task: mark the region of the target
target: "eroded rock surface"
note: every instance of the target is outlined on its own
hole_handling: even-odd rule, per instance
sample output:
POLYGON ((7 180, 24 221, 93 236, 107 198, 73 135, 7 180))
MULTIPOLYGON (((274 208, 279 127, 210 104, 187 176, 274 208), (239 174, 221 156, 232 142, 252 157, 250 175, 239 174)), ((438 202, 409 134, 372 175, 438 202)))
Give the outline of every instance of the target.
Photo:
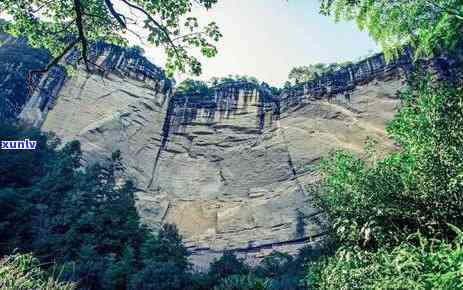
POLYGON ((312 203, 311 193, 306 191, 306 185, 316 182, 319 178, 316 168, 320 158, 337 149, 345 149, 361 154, 368 136, 378 141, 382 151, 394 150, 394 145, 385 137, 384 128, 400 104, 395 93, 402 87, 409 62, 403 59, 395 64, 386 65, 381 55, 374 57, 364 69, 329 77, 294 88, 278 96, 271 95, 265 87, 246 83, 229 83, 217 87, 213 96, 208 97, 173 94, 170 81, 165 79, 161 71, 138 55, 116 47, 102 45, 94 48, 94 61, 106 68, 105 73, 88 74, 81 69, 71 78, 65 76, 60 69, 50 72, 41 79, 33 95, 18 101, 22 120, 53 132, 66 141, 77 139, 81 141, 85 163, 105 162, 115 150, 121 150, 126 175, 134 180, 138 189, 138 208, 146 223, 155 228, 166 222, 177 224, 192 254, 193 261, 199 266, 205 265, 224 250, 233 250, 252 261, 275 250, 294 253, 306 243, 318 244, 326 234, 323 215, 312 203))

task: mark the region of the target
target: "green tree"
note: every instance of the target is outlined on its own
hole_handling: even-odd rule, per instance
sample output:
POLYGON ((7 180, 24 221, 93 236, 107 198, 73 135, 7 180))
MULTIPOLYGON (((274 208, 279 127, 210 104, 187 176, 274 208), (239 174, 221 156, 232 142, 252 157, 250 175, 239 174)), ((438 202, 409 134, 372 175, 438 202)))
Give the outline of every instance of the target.
POLYGON ((318 78, 322 75, 332 73, 341 68, 345 66, 350 64, 350 62, 343 62, 341 63, 334 63, 326 64, 320 63, 312 64, 308 66, 301 66, 292 68, 288 76, 289 80, 296 84, 304 83, 318 78))
POLYGON ((409 235, 419 230, 429 237, 437 237, 443 239, 452 239, 452 232, 448 231, 447 222, 459 227, 463 227, 463 160, 463 89, 443 84, 437 85, 427 81, 416 84, 403 94, 404 104, 388 128, 388 133, 400 147, 400 151, 389 155, 379 160, 364 160, 345 152, 338 152, 323 162, 322 167, 324 174, 323 187, 319 194, 320 204, 332 218, 339 241, 343 244, 358 245, 364 248, 376 248, 382 245, 393 245, 401 242, 409 235))
POLYGON ((38 141, 36 150, 20 152, 11 150, 0 150, 0 167, 2 171, 0 182, 0 254, 9 256, 13 251, 24 252, 33 252, 40 260, 41 265, 52 272, 55 268, 59 271, 61 280, 74 281, 78 287, 86 289, 126 289, 131 285, 136 285, 135 289, 186 289, 191 279, 189 272, 188 253, 176 228, 167 224, 155 235, 142 225, 135 206, 134 185, 129 181, 121 182, 123 168, 120 153, 116 151, 105 166, 96 165, 86 168, 80 166, 81 152, 79 143, 74 141, 58 148, 59 140, 34 129, 24 129, 3 124, 0 128, 0 137, 10 140, 15 140, 27 138, 38 141), (172 284, 166 284, 165 288, 157 288, 149 285, 158 285, 160 281, 180 281, 177 288, 171 288, 172 284))
POLYGON ((207 9, 211 8, 218 0, 163 0, 159 1, 139 0, 122 0, 117 2, 121 4, 115 7, 115 1, 111 0, 5 0, 0 2, 0 12, 8 15, 13 18, 5 31, 15 36, 23 36, 27 38, 31 46, 48 49, 54 58, 40 73, 57 64, 64 55, 75 47, 79 49, 82 60, 88 70, 91 65, 91 61, 89 57, 89 45, 97 41, 102 41, 126 46, 127 42, 124 33, 134 33, 131 27, 140 21, 148 32, 147 40, 152 44, 163 47, 167 56, 166 70, 170 75, 176 70, 183 72, 188 71, 194 74, 201 74, 201 65, 197 58, 191 54, 189 50, 197 48, 206 57, 216 56, 217 50, 212 42, 220 40, 221 35, 216 24, 213 22, 201 27, 198 20, 190 14, 194 4, 199 5, 207 9), (126 11, 135 11, 134 15, 126 11))
POLYGON ((214 281, 218 281, 226 277, 233 275, 241 275, 249 273, 249 269, 247 265, 243 261, 243 260, 236 257, 236 255, 231 252, 227 251, 220 258, 215 260, 211 263, 208 274, 212 279, 214 281))
POLYGON ((296 67, 292 68, 288 76, 288 79, 292 81, 295 84, 303 83, 308 81, 313 80, 319 77, 323 64, 314 64, 316 65, 304 66, 296 67))
POLYGON ((336 21, 343 19, 356 21, 360 29, 367 29, 371 37, 381 45, 389 58, 398 54, 404 45, 409 44, 415 48, 416 56, 431 56, 436 50, 456 48, 460 40, 463 26, 463 2, 459 0, 422 0, 400 1, 378 0, 321 0, 321 12, 326 15, 333 15, 336 21))
POLYGON ((183 81, 177 86, 177 92, 184 94, 209 96, 208 95, 212 94, 213 93, 206 82, 199 80, 187 79, 183 81))
POLYGON ((213 77, 207 82, 212 86, 216 86, 222 84, 237 82, 247 82, 251 83, 255 85, 259 85, 259 81, 256 77, 244 75, 229 75, 225 77, 213 77))

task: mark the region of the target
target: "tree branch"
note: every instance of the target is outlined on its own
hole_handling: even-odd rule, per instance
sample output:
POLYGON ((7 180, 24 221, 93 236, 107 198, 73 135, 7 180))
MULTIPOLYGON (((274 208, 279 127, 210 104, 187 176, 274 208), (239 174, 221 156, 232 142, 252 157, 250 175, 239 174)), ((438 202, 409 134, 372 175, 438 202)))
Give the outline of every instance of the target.
POLYGON ((127 29, 126 21, 125 16, 115 11, 114 7, 111 1, 109 0, 104 0, 107 7, 109 11, 113 16, 122 28, 127 29))
POLYGON ((74 0, 74 7, 76 14, 76 23, 78 30, 79 39, 81 43, 82 47, 82 55, 87 71, 90 71, 89 65, 87 57, 88 45, 87 40, 85 36, 83 25, 82 13, 82 9, 81 5, 80 0, 74 0))
POLYGON ((173 49, 176 55, 180 58, 179 51, 178 53, 177 47, 172 40, 170 36, 170 34, 165 27, 158 22, 144 9, 126 0, 120 0, 130 7, 135 9, 143 13, 148 19, 151 22, 163 32, 169 44, 173 49))
POLYGON ((180 40, 190 36, 197 35, 199 36, 200 35, 205 33, 205 31, 201 31, 199 32, 195 32, 191 33, 176 37, 177 38, 172 39, 173 42, 178 41, 176 40, 180 40))
POLYGON ((33 89, 32 86, 32 78, 33 74, 45 73, 46 72, 50 70, 53 66, 57 65, 62 58, 79 42, 79 39, 75 39, 66 47, 64 49, 60 54, 51 61, 49 62, 45 68, 37 70, 32 70, 28 72, 28 76, 27 79, 29 94, 32 94, 33 89))
POLYGON ((51 0, 49 1, 48 1, 42 4, 42 5, 31 11, 31 13, 35 13, 39 12, 39 11, 53 2, 52 0, 51 0))
POLYGON ((76 19, 74 17, 74 19, 63 27, 64 28, 58 31, 52 33, 57 34, 62 33, 67 31, 69 27, 73 24, 75 24, 76 19))
POLYGON ((50 62, 49 62, 45 68, 38 70, 31 70, 30 73, 44 73, 50 70, 51 68, 52 67, 58 64, 61 59, 81 40, 78 38, 73 41, 67 46, 64 49, 61 53, 50 62))
POLYGON ((440 5, 434 1, 431 1, 427 0, 424 2, 428 3, 428 5, 437 9, 441 11, 442 12, 446 12, 460 20, 463 20, 463 15, 460 14, 459 11, 453 8, 450 8, 444 7, 441 5, 440 5))

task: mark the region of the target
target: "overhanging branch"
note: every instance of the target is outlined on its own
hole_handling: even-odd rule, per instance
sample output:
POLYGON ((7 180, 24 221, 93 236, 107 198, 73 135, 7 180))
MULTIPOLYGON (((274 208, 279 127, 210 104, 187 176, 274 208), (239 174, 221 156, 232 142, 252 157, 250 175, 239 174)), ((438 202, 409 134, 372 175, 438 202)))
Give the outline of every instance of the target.
POLYGON ((162 25, 157 21, 144 9, 126 0, 120 0, 124 3, 130 7, 143 13, 148 19, 151 22, 158 28, 163 32, 169 44, 173 49, 175 54, 180 58, 180 56, 177 47, 171 38, 170 35, 169 31, 162 25))
POLYGON ((76 23, 78 30, 79 39, 82 46, 82 56, 87 70, 88 72, 90 70, 87 56, 88 47, 88 43, 85 34, 83 26, 83 22, 82 15, 83 15, 82 8, 80 1, 81 0, 74 0, 74 7, 76 15, 76 23))
POLYGON ((61 53, 50 62, 49 62, 45 68, 38 70, 33 70, 29 72, 31 73, 44 73, 50 70, 53 66, 57 65, 62 58, 81 40, 78 38, 74 40, 69 44, 69 45, 65 47, 61 53))
POLYGON ((113 5, 111 1, 109 0, 105 0, 105 3, 108 9, 111 14, 116 20, 122 28, 127 29, 126 21, 125 16, 119 13, 115 10, 113 5))

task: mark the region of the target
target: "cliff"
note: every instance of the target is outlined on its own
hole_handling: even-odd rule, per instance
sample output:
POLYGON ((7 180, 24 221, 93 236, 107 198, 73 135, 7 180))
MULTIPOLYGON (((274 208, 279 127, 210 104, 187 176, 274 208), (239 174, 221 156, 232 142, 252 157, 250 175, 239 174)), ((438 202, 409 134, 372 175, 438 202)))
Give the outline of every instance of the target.
MULTIPOLYGON (((293 253, 308 242, 316 248, 327 232, 322 212, 313 206, 311 193, 306 190, 306 185, 319 181, 316 166, 321 158, 333 150, 346 149, 361 154, 368 136, 379 141, 380 149, 385 152, 395 148, 384 134, 386 122, 392 118, 400 103, 396 96, 412 64, 409 52, 396 62, 387 64, 381 54, 319 79, 290 89, 275 97, 266 87, 244 82, 228 83, 217 86, 211 96, 177 94, 173 91, 172 82, 164 77, 162 71, 135 51, 99 43, 92 48, 92 59, 104 72, 95 67, 95 73, 90 74, 79 68, 72 77, 66 77, 63 67, 57 67, 32 83, 34 94, 29 94, 27 88, 27 70, 37 68, 47 62, 48 57, 44 52, 27 48, 24 42, 10 39, 0 48, 0 66, 3 70, 0 77, 1 119, 17 117, 46 131, 53 131, 65 141, 80 140, 84 153, 84 163, 105 162, 114 150, 121 150, 126 175, 135 181, 138 191, 138 208, 145 222, 154 228, 165 222, 176 223, 192 253, 192 259, 199 266, 205 265, 225 249, 235 250, 251 262, 275 250, 293 253)), ((65 63, 72 64, 76 56, 70 53, 65 63)))

